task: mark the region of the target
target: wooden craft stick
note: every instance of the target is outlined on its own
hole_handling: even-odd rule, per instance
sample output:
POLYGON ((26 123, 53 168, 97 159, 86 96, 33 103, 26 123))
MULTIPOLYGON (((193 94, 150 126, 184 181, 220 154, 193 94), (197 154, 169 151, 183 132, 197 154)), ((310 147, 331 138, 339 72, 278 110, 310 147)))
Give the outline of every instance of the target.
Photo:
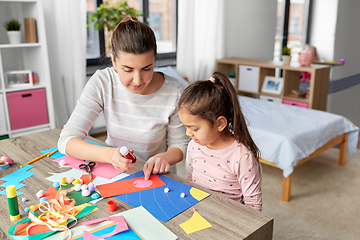
POLYGON ((26 163, 20 166, 21 167, 26 166, 24 165, 30 164, 47 156, 50 156, 59 150, 57 149, 54 150, 54 151, 46 153, 26 163))

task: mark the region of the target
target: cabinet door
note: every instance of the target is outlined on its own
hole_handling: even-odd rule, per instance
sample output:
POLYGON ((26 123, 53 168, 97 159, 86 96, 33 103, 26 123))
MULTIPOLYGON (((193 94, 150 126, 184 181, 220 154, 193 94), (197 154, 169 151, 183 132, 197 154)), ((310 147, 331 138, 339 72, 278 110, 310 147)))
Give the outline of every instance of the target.
POLYGON ((240 65, 239 68, 239 78, 238 89, 242 91, 252 92, 256 92, 256 94, 259 90, 259 67, 253 66, 240 65))
POLYGON ((30 90, 7 93, 7 98, 9 114, 11 130, 13 130, 35 126, 39 125, 48 124, 48 115, 46 99, 45 94, 45 88, 30 90))

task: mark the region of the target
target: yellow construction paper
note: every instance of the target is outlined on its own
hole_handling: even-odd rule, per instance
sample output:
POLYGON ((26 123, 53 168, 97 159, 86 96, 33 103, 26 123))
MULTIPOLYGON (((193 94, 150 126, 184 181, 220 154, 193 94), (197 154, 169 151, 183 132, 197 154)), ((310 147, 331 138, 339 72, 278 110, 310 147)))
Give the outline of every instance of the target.
POLYGON ((192 217, 190 219, 183 223, 179 225, 186 233, 186 234, 190 234, 194 232, 202 230, 213 226, 196 211, 194 211, 194 213, 192 217))
POLYGON ((193 197, 197 200, 200 201, 209 196, 210 194, 201 190, 195 188, 191 188, 190 191, 190 193, 192 196, 193 197))

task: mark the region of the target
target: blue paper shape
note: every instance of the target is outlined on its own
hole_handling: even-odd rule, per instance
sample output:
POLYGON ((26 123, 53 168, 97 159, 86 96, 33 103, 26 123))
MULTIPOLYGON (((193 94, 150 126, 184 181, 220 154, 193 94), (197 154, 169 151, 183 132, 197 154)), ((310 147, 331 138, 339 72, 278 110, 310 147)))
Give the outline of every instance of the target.
MULTIPOLYGON (((25 165, 25 166, 15 171, 0 179, 0 180, 5 181, 7 181, 0 186, 5 187, 9 185, 15 185, 17 190, 22 187, 26 185, 23 184, 20 184, 20 182, 36 173, 27 171, 32 168, 34 167, 30 165, 25 165)), ((6 190, 4 190, 0 192, 0 194, 5 195, 6 195, 6 190)), ((18 196, 22 194, 21 192, 17 192, 17 194, 18 196)))
MULTIPOLYGON (((158 176, 166 183, 166 186, 145 190, 142 191, 115 196, 118 199, 134 207, 142 206, 154 216, 154 217, 163 222, 165 222, 169 220, 199 202, 199 201, 191 196, 190 191, 192 187, 188 185, 167 177, 159 174, 158 176), (169 188, 169 192, 165 194, 164 190, 167 186, 169 188), (185 197, 180 197, 181 193, 185 193, 185 197)), ((120 180, 120 181, 128 179, 140 177, 144 175, 143 171, 140 171, 120 180)))

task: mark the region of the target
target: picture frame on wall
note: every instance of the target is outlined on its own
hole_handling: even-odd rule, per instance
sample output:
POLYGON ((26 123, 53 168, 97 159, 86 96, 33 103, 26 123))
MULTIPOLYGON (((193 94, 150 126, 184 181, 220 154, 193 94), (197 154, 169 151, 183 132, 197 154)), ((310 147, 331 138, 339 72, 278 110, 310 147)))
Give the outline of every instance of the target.
POLYGON ((262 85, 261 92, 274 94, 281 95, 284 83, 284 82, 283 78, 271 76, 266 76, 262 85))

